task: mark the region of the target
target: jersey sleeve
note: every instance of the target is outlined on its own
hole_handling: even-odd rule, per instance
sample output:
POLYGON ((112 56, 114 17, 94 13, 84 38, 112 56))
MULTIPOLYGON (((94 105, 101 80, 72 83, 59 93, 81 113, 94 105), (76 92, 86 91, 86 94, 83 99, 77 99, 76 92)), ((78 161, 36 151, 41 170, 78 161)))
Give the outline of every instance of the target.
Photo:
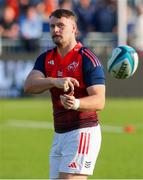
POLYGON ((91 51, 87 48, 88 49, 83 49, 82 52, 83 64, 82 69, 83 67, 83 73, 84 81, 87 87, 94 85, 101 84, 105 84, 105 77, 103 65, 101 64, 99 60, 92 51, 91 51))
POLYGON ((33 69, 33 70, 37 70, 41 71, 46 77, 45 66, 46 52, 42 54, 36 59, 33 69))

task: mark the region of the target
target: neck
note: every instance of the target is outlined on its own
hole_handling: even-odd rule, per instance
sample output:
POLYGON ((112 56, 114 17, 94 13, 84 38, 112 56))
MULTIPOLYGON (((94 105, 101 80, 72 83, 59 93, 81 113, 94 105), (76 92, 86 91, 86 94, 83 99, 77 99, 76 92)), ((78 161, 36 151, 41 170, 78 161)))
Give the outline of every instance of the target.
POLYGON ((67 44, 63 45, 59 47, 60 46, 57 47, 59 54, 63 57, 70 51, 74 48, 77 43, 76 40, 73 41, 67 44))

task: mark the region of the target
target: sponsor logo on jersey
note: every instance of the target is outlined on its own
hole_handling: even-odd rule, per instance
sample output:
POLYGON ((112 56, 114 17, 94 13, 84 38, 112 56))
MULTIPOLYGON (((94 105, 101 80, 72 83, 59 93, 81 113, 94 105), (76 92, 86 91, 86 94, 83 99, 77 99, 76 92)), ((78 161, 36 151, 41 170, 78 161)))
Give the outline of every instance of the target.
POLYGON ((79 62, 77 62, 73 61, 72 63, 67 66, 68 71, 75 71, 78 66, 79 66, 79 62))
POLYGON ((58 70, 57 72, 57 76, 60 77, 64 76, 63 75, 63 71, 58 70))

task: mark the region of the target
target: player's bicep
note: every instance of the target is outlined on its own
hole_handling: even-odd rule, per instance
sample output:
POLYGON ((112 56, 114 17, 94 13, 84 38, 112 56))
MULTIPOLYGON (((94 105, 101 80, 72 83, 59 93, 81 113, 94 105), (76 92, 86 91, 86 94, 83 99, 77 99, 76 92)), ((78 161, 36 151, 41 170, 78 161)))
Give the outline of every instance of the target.
POLYGON ((95 85, 87 87, 87 91, 89 95, 97 95, 105 97, 105 85, 103 84, 99 84, 101 85, 95 85))
POLYGON ((44 73, 38 70, 32 70, 27 77, 27 79, 32 80, 39 79, 40 78, 44 78, 46 76, 43 74, 44 73))
POLYGON ((25 81, 24 86, 24 92, 28 92, 28 91, 33 85, 34 84, 35 84, 37 80, 45 77, 43 73, 41 71, 37 70, 32 70, 28 75, 25 81))
POLYGON ((89 87, 88 86, 87 91, 90 97, 91 95, 92 99, 91 101, 94 101, 90 103, 94 104, 95 102, 96 106, 96 110, 102 110, 104 108, 105 104, 105 85, 94 85, 89 87))

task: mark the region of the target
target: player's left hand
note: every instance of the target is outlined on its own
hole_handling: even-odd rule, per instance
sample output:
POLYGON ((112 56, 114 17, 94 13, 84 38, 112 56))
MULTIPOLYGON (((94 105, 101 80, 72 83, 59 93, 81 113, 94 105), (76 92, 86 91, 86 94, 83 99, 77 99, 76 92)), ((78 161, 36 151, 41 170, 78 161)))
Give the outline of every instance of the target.
POLYGON ((60 96, 61 103, 64 107, 66 109, 72 109, 75 103, 75 97, 74 96, 70 94, 70 95, 65 94, 60 96))

